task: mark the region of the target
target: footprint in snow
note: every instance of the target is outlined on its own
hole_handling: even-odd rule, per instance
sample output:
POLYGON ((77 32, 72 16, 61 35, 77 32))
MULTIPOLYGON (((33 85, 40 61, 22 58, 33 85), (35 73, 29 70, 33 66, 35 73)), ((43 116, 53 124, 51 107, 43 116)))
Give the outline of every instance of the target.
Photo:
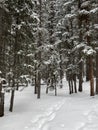
MULTIPOLYGON (((31 130, 50 130, 48 129, 49 127, 49 122, 53 120, 55 118, 56 114, 56 113, 61 107, 64 103, 64 99, 62 102, 59 102, 50 108, 43 114, 36 117, 36 119, 31 121, 31 124, 24 128, 31 130)), ((64 127, 64 125, 61 126, 64 127)))
POLYGON ((93 107, 93 109, 89 111, 84 113, 83 115, 87 118, 86 122, 82 124, 83 125, 76 130, 97 130, 98 128, 98 124, 97 123, 98 119, 98 115, 97 108, 95 107, 93 107))

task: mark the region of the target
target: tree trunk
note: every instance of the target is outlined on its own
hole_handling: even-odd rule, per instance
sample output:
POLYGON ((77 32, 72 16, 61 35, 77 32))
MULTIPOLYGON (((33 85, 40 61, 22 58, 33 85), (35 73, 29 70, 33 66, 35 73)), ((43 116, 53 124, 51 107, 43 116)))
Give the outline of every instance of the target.
POLYGON ((96 56, 96 94, 98 94, 98 51, 97 49, 96 56))
POLYGON ((40 98, 41 88, 41 81, 40 72, 38 72, 38 73, 37 77, 38 75, 37 80, 37 91, 38 89, 37 94, 37 98, 39 99, 40 98))
POLYGON ((4 116, 4 93, 2 93, 2 85, 1 76, 0 79, 0 117, 4 116))
MULTIPOLYGON (((83 91, 82 85, 83 81, 82 72, 83 74, 83 65, 82 60, 79 64, 79 86, 78 91, 81 92, 83 91)), ((80 57, 81 57, 81 56, 80 55, 80 57)))
POLYGON ((15 89, 15 76, 14 78, 15 74, 14 74, 13 78, 12 82, 13 80, 12 87, 11 96, 10 100, 10 104, 9 111, 12 112, 13 111, 14 101, 15 89))
MULTIPOLYGON (((94 74, 93 70, 94 72, 93 63, 93 55, 90 55, 88 56, 89 62, 88 66, 89 64, 89 70, 90 84, 90 96, 94 96, 94 74)), ((86 31, 88 32, 90 29, 90 15, 89 18, 86 19, 86 31)), ((87 43, 88 46, 92 47, 91 44, 91 38, 88 34, 86 37, 87 43)))
POLYGON ((72 93, 71 88, 71 84, 69 79, 68 78, 69 90, 69 94, 71 94, 72 93))
POLYGON ((61 46, 61 42, 59 46, 60 52, 59 50, 60 60, 60 64, 59 62, 60 70, 60 88, 64 87, 63 86, 62 81, 63 76, 62 63, 62 55, 61 46))
POLYGON ((77 93, 77 89, 76 80, 76 74, 74 74, 73 77, 74 87, 75 93, 77 93))
MULTIPOLYGON (((37 93, 38 95, 37 96, 38 100, 40 98, 41 86, 41 74, 40 70, 41 58, 41 52, 39 49, 38 56, 39 65, 36 67, 38 67, 37 70, 38 68, 37 72, 38 70, 37 75, 37 91, 38 89, 37 93)), ((42 28, 42 0, 39 0, 40 7, 39 8, 39 18, 40 20, 39 27, 42 28)), ((41 32, 39 32, 38 42, 38 46, 39 48, 42 44, 41 40, 42 42, 41 32)))
POLYGON ((89 71, 90 75, 90 96, 94 96, 94 84, 93 71, 93 59, 91 55, 90 57, 90 61, 89 59, 90 63, 89 61, 90 73, 89 71))
POLYGON ((9 111, 12 112, 13 110, 14 98, 15 91, 14 88, 11 92, 11 96, 10 105, 9 111))
POLYGON ((46 89, 46 94, 48 94, 48 85, 46 89))
MULTIPOLYGON (((82 86, 83 78, 82 80, 83 76, 82 78, 83 72, 83 65, 81 59, 82 55, 81 54, 81 48, 79 51, 79 61, 80 59, 79 68, 79 86, 78 91, 82 92, 83 90, 82 91, 82 86)), ((81 28, 82 28, 82 23, 81 19, 78 19, 78 23, 79 33, 79 43, 81 43, 83 39, 83 36, 81 28)), ((79 0, 78 1, 78 9, 80 10, 82 2, 81 4, 81 2, 83 1, 79 0)))
POLYGON ((57 91, 56 82, 55 85, 55 96, 57 96, 57 91))
POLYGON ((34 89, 34 94, 37 94, 37 75, 35 73, 35 78, 34 89))
POLYGON ((86 61, 86 81, 89 81, 90 80, 89 69, 89 58, 87 56, 86 61))
POLYGON ((18 66, 18 63, 17 65, 18 61, 18 54, 17 56, 18 48, 18 44, 19 46, 18 40, 19 36, 18 38, 18 30, 17 26, 19 21, 19 16, 17 16, 16 21, 16 26, 15 30, 16 28, 15 33, 16 33, 15 36, 15 42, 13 46, 14 57, 13 58, 13 65, 12 69, 13 73, 13 77, 12 81, 13 79, 12 88, 11 95, 10 104, 9 111, 12 112, 13 110, 14 100, 15 90, 16 80, 19 80, 17 79, 18 77, 17 76, 19 72, 17 71, 18 69, 17 70, 18 66))
MULTIPOLYGON (((37 94, 37 67, 35 62, 35 77, 34 81, 35 79, 34 84, 34 94, 37 94)), ((35 53, 35 60, 37 60, 37 55, 35 53)))

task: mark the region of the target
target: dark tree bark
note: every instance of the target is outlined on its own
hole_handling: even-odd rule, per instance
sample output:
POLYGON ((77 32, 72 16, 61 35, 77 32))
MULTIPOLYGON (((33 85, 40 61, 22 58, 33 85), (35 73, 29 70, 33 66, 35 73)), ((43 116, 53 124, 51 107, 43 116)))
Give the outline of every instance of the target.
MULTIPOLYGON (((35 62, 35 77, 34 81, 35 79, 34 84, 34 94, 37 94, 37 90, 38 92, 37 87, 37 66, 35 62)), ((35 60, 37 60, 37 54, 35 54, 35 60)))
POLYGON ((90 56, 89 61, 90 73, 89 71, 90 75, 90 96, 94 96, 94 83, 93 70, 93 60, 92 56, 90 56))
POLYGON ((89 69, 89 58, 87 56, 86 61, 86 81, 89 81, 90 80, 89 69))
POLYGON ((74 87, 75 93, 77 93, 77 89, 76 80, 76 74, 74 74, 73 77, 74 87))
POLYGON ((37 98, 39 99, 41 95, 41 77, 40 72, 38 72, 37 83, 38 83, 37 86, 37 91, 38 89, 37 94, 37 98))
MULTIPOLYGON (((79 61, 80 59, 79 68, 79 84, 78 91, 82 92, 83 91, 82 87, 83 79, 82 80, 83 76, 83 64, 81 60, 82 54, 81 53, 81 49, 78 51, 80 51, 79 54, 79 61)), ((82 28, 82 20, 80 19, 78 19, 78 23, 79 33, 79 43, 81 43, 83 39, 82 38, 83 36, 81 28, 82 28)), ((78 0, 78 8, 80 11, 81 7, 81 0, 78 0)))
POLYGON ((98 49, 96 49, 96 94, 98 94, 98 49))
POLYGON ((14 96, 15 92, 14 88, 11 92, 11 96, 10 103, 9 111, 12 112, 13 112, 14 100, 14 96))
POLYGON ((7 30, 9 26, 8 24, 9 20, 9 16, 6 12, 5 10, 0 7, 0 71, 2 71, 2 76, 5 77, 6 73, 6 58, 5 60, 6 55, 6 51, 4 50, 6 50, 5 39, 6 41, 7 30))
MULTIPOLYGON (((96 73, 95 72, 96 75, 96 94, 98 94, 98 45, 96 45, 96 71, 95 69, 96 73)), ((98 13, 97 11, 96 16, 93 17, 95 17, 94 22, 96 24, 98 24, 98 13)), ((95 36, 95 40, 98 41, 98 27, 95 32, 96 35, 93 36, 95 36)), ((98 1, 95 2, 98 3, 98 1)))
POLYGON ((34 86, 35 84, 34 89, 34 94, 37 94, 37 75, 35 73, 35 82, 34 86))
POLYGON ((0 117, 4 116, 4 93, 2 93, 2 81, 0 76, 0 117))
MULTIPOLYGON (((41 52, 39 49, 38 56, 38 60, 39 62, 37 76, 37 98, 39 99, 41 95, 40 92, 41 94, 41 74, 40 70, 41 58, 41 52)), ((40 22, 39 26, 41 29, 42 25, 42 0, 39 0, 40 5, 39 10, 39 16, 40 22)), ((39 32, 38 36, 39 34, 38 47, 40 47, 42 45, 41 40, 42 40, 41 36, 41 32, 39 32)))
MULTIPOLYGON (((19 36, 18 38, 18 30, 17 26, 19 21, 17 20, 19 20, 19 16, 17 16, 16 19, 16 26, 15 30, 16 28, 15 33, 16 33, 15 36, 15 42, 13 46, 13 50, 14 54, 12 55, 14 55, 13 60, 13 64, 12 69, 13 73, 13 77, 12 82, 13 80, 12 87, 11 95, 10 104, 9 111, 12 112, 13 111, 14 101, 15 89, 16 85, 15 87, 16 84, 16 81, 18 77, 17 78, 18 72, 17 68, 18 66, 17 67, 18 59, 18 54, 17 56, 18 48, 18 44, 19 46, 18 40, 19 36)), ((17 88, 18 90, 18 87, 17 88)))
MULTIPOLYGON (((89 62, 88 66, 89 64, 89 70, 90 84, 90 96, 94 96, 94 74, 93 70, 94 72, 93 63, 93 58, 92 54, 88 56, 89 62)), ((86 20, 86 31, 89 31, 90 22, 90 18, 88 17, 86 20)), ((87 35, 86 38, 88 47, 89 46, 91 46, 91 36, 87 35)))
MULTIPOLYGON (((82 61, 79 63, 79 87, 78 90, 79 92, 82 92, 83 91, 82 83, 83 83, 83 64, 82 61)), ((80 57, 82 57, 80 56, 80 57)), ((81 53, 81 52, 80 52, 81 53)), ((81 54, 80 55, 81 55, 81 54)), ((80 59, 81 59, 81 58, 80 59)))
POLYGON ((63 75, 62 62, 62 49, 61 44, 63 43, 59 43, 59 51, 60 63, 59 64, 60 70, 59 74, 60 72, 60 88, 64 87, 63 86, 62 79, 63 79, 63 75))

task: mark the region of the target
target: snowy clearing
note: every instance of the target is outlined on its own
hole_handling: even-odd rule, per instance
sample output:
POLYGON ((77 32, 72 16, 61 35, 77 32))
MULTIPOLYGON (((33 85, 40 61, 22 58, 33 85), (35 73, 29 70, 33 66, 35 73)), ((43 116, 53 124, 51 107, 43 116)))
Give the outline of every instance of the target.
POLYGON ((26 88, 22 91, 16 92, 14 107, 14 112, 12 113, 8 112, 10 95, 9 93, 5 94, 5 116, 1 118, 0 119, 0 130, 98 130, 98 96, 92 97, 89 96, 89 83, 84 82, 84 92, 82 93, 75 94, 69 95, 68 92, 68 86, 66 81, 64 79, 64 88, 62 89, 58 89, 58 96, 54 96, 54 92, 49 92, 48 96, 45 93, 45 86, 42 86, 42 94, 41 99, 36 99, 36 95, 33 94, 33 88, 34 87, 30 86, 26 88))

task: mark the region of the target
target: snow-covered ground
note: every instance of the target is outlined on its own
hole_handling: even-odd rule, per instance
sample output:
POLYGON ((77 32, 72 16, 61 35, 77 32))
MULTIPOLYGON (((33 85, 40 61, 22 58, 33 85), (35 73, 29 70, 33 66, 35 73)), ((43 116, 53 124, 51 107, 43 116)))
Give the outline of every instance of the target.
POLYGON ((45 86, 42 86, 42 94, 41 99, 36 99, 36 95, 33 94, 33 88, 34 87, 30 86, 26 88, 22 91, 16 92, 15 96, 14 109, 13 113, 8 112, 9 106, 9 104, 10 94, 8 93, 5 94, 5 116, 1 118, 0 119, 0 130, 98 130, 98 96, 92 97, 89 96, 89 83, 84 82, 84 89, 83 93, 74 94, 70 95, 68 93, 68 86, 66 81, 64 79, 64 88, 62 89, 58 89, 58 96, 54 96, 54 92, 49 92, 48 96, 45 93, 45 86))

